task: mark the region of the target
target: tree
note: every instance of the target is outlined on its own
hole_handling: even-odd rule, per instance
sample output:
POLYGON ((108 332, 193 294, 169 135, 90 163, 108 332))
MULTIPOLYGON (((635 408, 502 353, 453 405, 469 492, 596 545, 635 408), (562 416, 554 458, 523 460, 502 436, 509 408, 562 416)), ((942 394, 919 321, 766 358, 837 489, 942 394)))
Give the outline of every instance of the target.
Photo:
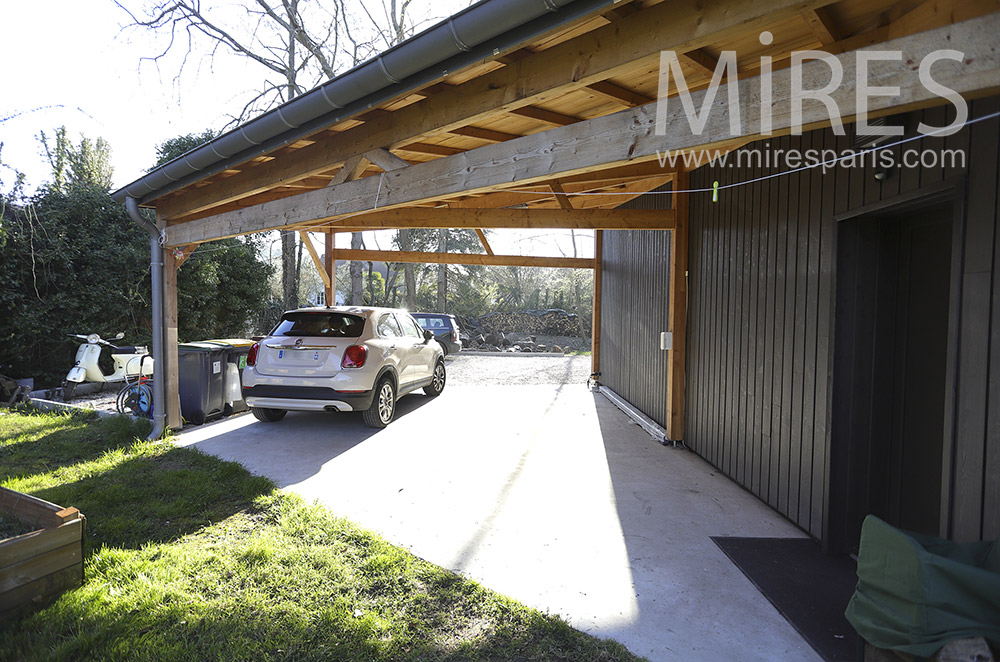
POLYGON ((57 191, 64 192, 72 188, 82 186, 95 186, 106 190, 112 186, 113 168, 110 163, 111 148, 107 141, 99 137, 94 141, 82 135, 79 144, 74 145, 69 139, 65 125, 55 130, 51 141, 44 131, 40 132, 38 138, 43 147, 52 170, 52 179, 49 186, 57 191))
POLYGON ((200 134, 188 134, 169 139, 165 141, 156 147, 156 162, 151 170, 157 168, 190 151, 210 141, 219 135, 218 132, 208 129, 200 134))
MULTIPOLYGON (((258 257, 264 240, 256 235, 237 239, 225 239, 212 242, 207 247, 197 251, 183 264, 178 274, 178 336, 188 340, 212 337, 240 336, 257 329, 261 312, 276 307, 270 299, 268 282, 274 271, 272 266, 258 257), (205 295, 209 292, 213 294, 210 298, 205 295)), ((199 134, 191 133, 168 139, 156 147, 156 168, 215 138, 219 134, 210 129, 199 134)))
MULTIPOLYGON (((236 8, 230 5, 202 6, 201 0, 157 0, 147 6, 141 17, 117 0, 116 4, 128 13, 133 21, 129 27, 167 36, 168 40, 163 50, 151 59, 157 62, 174 49, 182 49, 182 61, 177 77, 181 76, 189 58, 203 45, 207 45, 210 60, 221 50, 258 65, 262 74, 263 87, 251 93, 241 111, 232 117, 231 124, 238 124, 256 114, 292 99, 326 79, 333 78, 346 62, 352 66, 370 55, 373 47, 353 38, 344 0, 325 2, 314 0, 257 0, 236 8)), ((297 307, 302 247, 296 235, 287 232, 282 234, 282 275, 284 306, 290 308, 297 307)))

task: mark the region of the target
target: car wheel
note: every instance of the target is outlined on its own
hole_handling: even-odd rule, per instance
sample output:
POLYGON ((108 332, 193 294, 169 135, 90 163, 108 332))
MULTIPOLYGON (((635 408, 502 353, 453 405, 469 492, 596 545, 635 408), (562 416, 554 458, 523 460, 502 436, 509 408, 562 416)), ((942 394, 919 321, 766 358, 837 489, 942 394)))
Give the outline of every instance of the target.
POLYGON ((275 409, 267 408, 251 407, 250 409, 255 418, 263 422, 275 422, 279 421, 285 417, 287 411, 282 409, 275 409))
POLYGON ((436 365, 432 377, 432 383, 424 388, 424 393, 429 396, 437 396, 443 391, 446 383, 446 372, 443 360, 439 360, 436 365))
POLYGON ((448 344, 441 342, 443 343, 439 343, 441 346, 443 352, 443 356, 447 356, 449 353, 449 349, 447 345, 448 344))
POLYGON ((386 377, 379 382, 372 402, 369 408, 362 413, 365 424, 369 427, 378 429, 386 427, 393 419, 396 405, 395 390, 390 379, 386 377))

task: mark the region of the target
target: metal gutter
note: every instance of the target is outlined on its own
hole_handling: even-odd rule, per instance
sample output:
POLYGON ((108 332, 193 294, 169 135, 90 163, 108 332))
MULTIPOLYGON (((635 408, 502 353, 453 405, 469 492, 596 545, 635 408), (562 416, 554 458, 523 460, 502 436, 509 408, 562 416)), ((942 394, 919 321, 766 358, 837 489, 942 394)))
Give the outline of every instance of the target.
POLYGON ((446 77, 452 72, 491 58, 573 21, 615 4, 617 0, 483 0, 318 87, 173 160, 113 193, 112 197, 120 203, 129 198, 143 204, 242 162, 286 145, 415 89, 446 77))

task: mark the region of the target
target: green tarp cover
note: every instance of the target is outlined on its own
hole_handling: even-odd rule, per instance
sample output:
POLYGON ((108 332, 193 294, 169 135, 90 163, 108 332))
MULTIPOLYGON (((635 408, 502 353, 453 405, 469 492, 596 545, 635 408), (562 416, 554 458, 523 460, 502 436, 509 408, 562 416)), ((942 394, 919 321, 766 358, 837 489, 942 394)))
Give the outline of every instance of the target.
POLYGON ((897 529, 870 514, 863 523, 858 563, 858 585, 844 615, 861 637, 876 647, 894 650, 922 657, 931 657, 946 643, 954 639, 982 636, 995 648, 1000 647, 1000 537, 992 542, 956 543, 897 529))

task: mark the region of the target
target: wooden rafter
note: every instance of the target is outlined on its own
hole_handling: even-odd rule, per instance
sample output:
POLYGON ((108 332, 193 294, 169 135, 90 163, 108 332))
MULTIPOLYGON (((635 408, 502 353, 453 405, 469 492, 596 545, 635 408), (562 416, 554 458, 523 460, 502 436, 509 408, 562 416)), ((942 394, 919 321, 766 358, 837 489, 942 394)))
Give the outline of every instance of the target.
POLYGON ((655 100, 639 93, 616 84, 609 81, 600 81, 587 86, 588 89, 604 97, 619 103, 627 107, 633 107, 652 102, 655 100))
POLYGON ((286 157, 274 159, 230 176, 219 186, 195 188, 157 202, 158 211, 165 220, 174 220, 267 190, 277 182, 289 182, 331 170, 352 154, 359 154, 376 147, 394 148, 431 134, 464 127, 512 109, 525 106, 594 84, 628 71, 633 62, 669 49, 688 51, 704 46, 766 20, 778 20, 807 8, 825 5, 830 0, 774 0, 750 3, 743 0, 720 0, 710 3, 664 3, 623 16, 621 20, 535 54, 527 51, 522 59, 460 85, 442 85, 428 98, 390 113, 365 114, 365 124, 337 133, 315 135, 315 142, 286 157))
MULTIPOLYGON (((373 211, 377 195, 379 207, 389 208, 473 192, 486 191, 502 183, 522 182, 527 184, 630 162, 655 160, 662 153, 721 144, 740 138, 759 135, 759 119, 746 110, 742 136, 730 135, 728 114, 714 113, 708 117, 701 136, 692 134, 679 103, 668 108, 665 135, 656 135, 656 107, 647 105, 502 143, 487 145, 456 156, 413 165, 379 178, 371 177, 232 212, 166 228, 169 246, 287 226, 292 217, 301 222, 318 221, 348 214, 373 211)), ((962 43, 966 61, 935 79, 962 95, 1000 88, 1000 56, 995 47, 995 36, 1000 30, 1000 14, 989 15, 881 44, 877 48, 899 50, 903 59, 918 62, 944 44, 962 43)), ((869 114, 873 117, 905 109, 943 102, 940 97, 927 90, 907 67, 886 72, 879 84, 900 87, 899 97, 909 102, 900 108, 898 99, 878 96, 870 98, 869 114)), ((791 81, 781 78, 773 83, 773 132, 790 131, 791 81)), ((829 80, 829 64, 813 60, 802 67, 803 89, 818 89, 829 80)), ((855 82, 846 80, 829 95, 848 121, 855 111, 855 82)), ((801 117, 804 127, 825 125, 829 120, 826 107, 819 103, 803 107, 801 117)), ((854 68, 854 52, 837 56, 846 71, 854 68)), ((748 91, 759 87, 758 79, 742 79, 738 85, 748 91)), ((704 91, 691 95, 697 107, 702 101, 704 91)))
POLYGON ((529 106, 513 109, 510 112, 514 114, 557 126, 565 126, 579 122, 580 118, 549 110, 536 106, 529 106))
POLYGON ((843 39, 843 35, 828 11, 826 7, 817 7, 803 12, 803 17, 820 42, 824 46, 832 44, 843 39))
POLYGON ((503 142, 521 137, 520 135, 484 128, 468 125, 469 126, 456 127, 450 130, 449 133, 475 138, 491 142, 503 142))
POLYGON ((708 76, 713 76, 718 64, 718 59, 701 49, 695 49, 690 51, 686 52, 681 55, 682 58, 708 76))

